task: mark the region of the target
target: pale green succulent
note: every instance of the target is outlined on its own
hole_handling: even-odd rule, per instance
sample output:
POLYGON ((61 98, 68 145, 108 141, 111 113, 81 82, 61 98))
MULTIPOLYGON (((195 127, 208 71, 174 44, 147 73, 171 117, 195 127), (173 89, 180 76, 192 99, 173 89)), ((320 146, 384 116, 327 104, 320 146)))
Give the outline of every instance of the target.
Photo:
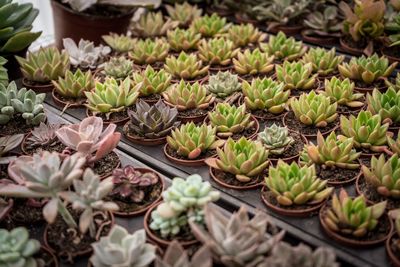
POLYGON ((200 33, 196 33, 194 30, 190 29, 183 29, 177 28, 174 30, 168 31, 167 34, 167 39, 171 49, 177 52, 193 50, 197 49, 198 44, 201 39, 201 35, 200 33))
POLYGON ((95 82, 93 77, 91 71, 83 72, 78 68, 74 73, 68 70, 67 71, 64 78, 60 77, 57 81, 52 81, 56 92, 64 97, 76 99, 84 97, 84 92, 92 90, 95 86, 95 82))
POLYGON ((230 26, 230 25, 231 24, 227 23, 226 18, 220 17, 215 13, 211 15, 212 16, 207 15, 197 18, 193 21, 190 27, 196 32, 201 34, 203 38, 204 37, 214 37, 218 35, 222 34, 226 32, 230 26))
POLYGON ((279 32, 276 36, 270 35, 267 43, 261 43, 261 49, 270 55, 274 55, 275 59, 283 61, 292 61, 301 57, 306 53, 307 47, 303 45, 302 41, 297 41, 292 37, 287 37, 284 32, 279 32))
POLYGON ((386 86, 388 87, 392 87, 396 92, 399 91, 400 91, 400 73, 397 73, 396 78, 395 77, 393 84, 390 79, 386 79, 385 82, 386 86))
POLYGON ((338 77, 333 77, 329 80, 325 78, 324 91, 319 92, 322 94, 330 98, 332 102, 337 102, 338 105, 344 105, 352 108, 356 108, 364 106, 364 102, 361 101, 364 95, 361 93, 354 93, 354 83, 347 78, 343 80, 336 78, 338 77))
POLYGON ((7 60, 3 57, 0 56, 0 84, 7 86, 9 81, 8 78, 8 72, 6 68, 5 67, 6 62, 7 64, 7 60))
POLYGON ((114 57, 104 64, 104 72, 107 76, 112 77, 116 79, 124 79, 129 76, 130 76, 133 71, 133 62, 123 56, 119 57, 114 57))
POLYGON ((133 48, 129 53, 129 57, 137 64, 142 65, 149 64, 153 64, 157 62, 163 62, 168 55, 169 49, 169 44, 163 39, 157 39, 159 38, 153 40, 151 39, 140 40, 136 41, 133 48))
POLYGON ((276 65, 276 72, 277 80, 285 84, 285 89, 290 90, 294 89, 303 90, 307 90, 311 89, 315 86, 316 82, 317 74, 312 74, 313 69, 311 63, 304 63, 300 61, 294 62, 285 61, 282 65, 276 65))
POLYGON ((226 32, 226 37, 233 42, 236 47, 245 47, 250 44, 254 44, 255 45, 261 42, 262 41, 266 38, 266 34, 263 33, 258 30, 253 24, 248 23, 246 24, 234 25, 229 28, 227 34, 226 32))
POLYGON ((267 53, 262 52, 257 48, 253 50, 247 49, 243 52, 238 52, 238 57, 233 59, 233 62, 235 70, 238 74, 246 75, 247 74, 253 75, 260 74, 265 74, 269 73, 273 70, 274 66, 273 62, 274 60, 274 56, 271 56, 267 53))
POLYGON ((275 155, 281 155, 285 150, 288 147, 295 143, 294 138, 289 135, 289 130, 285 127, 281 127, 275 124, 269 127, 265 127, 264 131, 260 132, 257 140, 261 142, 269 152, 270 154, 275 155))
POLYGON ((179 25, 179 22, 173 21, 169 18, 166 20, 164 20, 163 15, 161 11, 157 12, 149 12, 142 14, 138 21, 134 22, 131 27, 131 30, 134 35, 142 38, 155 37, 165 36, 166 32, 173 29, 179 25))
POLYGON ((164 66, 165 70, 176 78, 178 78, 187 80, 191 80, 196 78, 205 76, 207 74, 209 66, 204 66, 202 61, 198 57, 196 54, 188 54, 182 51, 178 57, 172 56, 172 55, 166 58, 166 62, 164 66))
POLYGON ((169 5, 165 5, 165 8, 170 18, 174 21, 175 21, 179 22, 179 26, 186 27, 190 25, 192 21, 196 19, 202 15, 202 9, 198 8, 197 5, 192 5, 187 2, 183 2, 182 4, 176 2, 173 6, 169 5))
POLYGON ((338 65, 342 63, 345 57, 344 55, 336 55, 336 49, 334 48, 328 51, 326 49, 317 47, 318 48, 311 48, 307 53, 303 55, 302 60, 303 62, 312 64, 313 73, 316 73, 322 76, 326 76, 334 73, 337 71, 338 65))
POLYGON ((136 40, 130 37, 125 35, 120 35, 115 33, 111 33, 108 35, 103 35, 102 37, 106 44, 110 47, 115 51, 121 53, 129 52, 130 51, 134 49, 135 42, 136 40))
POLYGON ((220 65, 225 66, 231 64, 232 59, 237 55, 239 49, 235 49, 233 42, 224 38, 220 37, 221 38, 212 38, 207 41, 204 39, 201 40, 198 47, 199 57, 203 62, 206 62, 211 65, 220 65))
POLYGON ((139 73, 134 73, 132 77, 133 82, 136 84, 142 83, 139 90, 141 96, 147 96, 155 94, 160 94, 170 87, 172 76, 163 69, 157 71, 152 68, 151 65, 148 65, 145 70, 139 73))
POLYGON ((372 95, 367 94, 367 98, 368 110, 373 114, 379 114, 382 120, 382 123, 396 124, 400 123, 400 92, 396 92, 393 88, 389 88, 386 92, 382 93, 376 89, 373 90, 372 95))
POLYGON ((219 71, 218 73, 209 77, 208 84, 206 85, 205 86, 208 91, 214 95, 220 98, 225 98, 241 90, 241 84, 238 78, 238 76, 228 71, 223 72, 219 71))

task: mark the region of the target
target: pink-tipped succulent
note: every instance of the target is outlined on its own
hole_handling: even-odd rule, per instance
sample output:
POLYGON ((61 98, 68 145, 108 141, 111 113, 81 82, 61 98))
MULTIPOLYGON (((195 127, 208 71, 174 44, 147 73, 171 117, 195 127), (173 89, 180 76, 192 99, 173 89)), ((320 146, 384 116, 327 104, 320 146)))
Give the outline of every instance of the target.
POLYGON ((71 149, 79 153, 86 158, 88 164, 92 164, 101 159, 111 152, 117 145, 119 143, 121 134, 115 131, 116 125, 111 123, 103 132, 103 120, 99 117, 92 116, 84 119, 80 124, 67 125, 62 127, 55 132, 61 142, 70 149, 71 149))
POLYGON ((143 172, 134 168, 133 166, 129 165, 122 168, 114 169, 112 177, 113 177, 114 188, 111 194, 114 196, 118 195, 125 199, 131 200, 135 203, 139 203, 145 198, 145 194, 146 188, 155 185, 159 180, 157 174, 153 172, 143 172))

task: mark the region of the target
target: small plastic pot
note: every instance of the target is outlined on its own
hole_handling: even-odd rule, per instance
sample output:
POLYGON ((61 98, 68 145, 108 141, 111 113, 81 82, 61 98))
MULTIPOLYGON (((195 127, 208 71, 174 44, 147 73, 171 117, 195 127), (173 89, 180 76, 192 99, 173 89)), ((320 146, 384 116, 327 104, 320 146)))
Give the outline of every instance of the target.
POLYGON ((48 84, 36 84, 34 85, 28 82, 28 79, 24 78, 23 78, 22 82, 23 86, 29 89, 31 89, 36 93, 45 93, 52 92, 54 86, 51 82, 48 84))
POLYGON ((313 44, 321 45, 322 46, 327 45, 331 45, 336 43, 336 41, 337 37, 328 37, 330 36, 324 37, 309 35, 307 35, 305 30, 302 30, 301 33, 302 39, 306 42, 313 44))
POLYGON ((393 238, 397 236, 398 238, 397 232, 393 232, 386 241, 385 244, 386 251, 390 261, 393 267, 400 267, 400 258, 397 256, 395 254, 391 248, 391 243, 393 238))
POLYGON ((166 136, 164 137, 152 139, 144 138, 136 136, 129 134, 128 128, 130 123, 129 121, 124 125, 123 130, 123 132, 127 139, 133 143, 136 144, 146 146, 156 146, 161 145, 166 143, 166 136))
POLYGON ((55 91, 55 89, 53 89, 52 92, 52 98, 54 103, 61 108, 65 109, 70 108, 75 109, 73 108, 78 108, 83 107, 86 100, 87 99, 82 98, 81 100, 76 102, 68 101, 61 100, 57 95, 55 91))

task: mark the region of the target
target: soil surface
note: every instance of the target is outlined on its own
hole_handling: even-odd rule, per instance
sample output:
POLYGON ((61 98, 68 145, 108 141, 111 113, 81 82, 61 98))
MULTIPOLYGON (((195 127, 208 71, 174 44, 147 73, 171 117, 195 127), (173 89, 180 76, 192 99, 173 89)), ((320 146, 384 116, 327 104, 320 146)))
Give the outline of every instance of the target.
POLYGON ((27 140, 25 144, 24 142, 24 148, 27 154, 30 155, 37 153, 41 151, 57 152, 61 153, 66 147, 60 142, 58 141, 53 145, 48 144, 36 146, 32 146, 32 142, 31 142, 27 140))
MULTIPOLYGON (((181 160, 191 160, 186 157, 179 154, 173 149, 168 145, 167 146, 166 151, 168 155, 176 159, 181 160)), ((199 160, 204 159, 215 156, 216 154, 216 150, 206 150, 206 151, 200 154, 200 156, 195 159, 191 159, 194 160, 199 160)))
POLYGON ((4 125, 0 125, 0 136, 12 135, 19 134, 25 134, 31 131, 34 127, 33 125, 27 125, 25 119, 24 119, 20 116, 14 116, 8 123, 4 125))
POLYGON ((390 197, 386 197, 379 194, 376 190, 376 188, 366 182, 364 176, 361 176, 359 180, 358 181, 359 190, 363 193, 368 200, 374 203, 376 203, 387 200, 387 204, 386 209, 391 210, 400 207, 400 199, 395 199, 390 197))
POLYGON ((93 169, 95 173, 101 176, 109 174, 111 175, 112 171, 119 165, 120 161, 119 157, 118 156, 115 152, 111 152, 106 156, 98 161, 95 162, 94 165, 93 169))
POLYGON ((314 165, 316 166, 316 170, 317 176, 318 177, 324 180, 328 180, 330 182, 344 182, 352 179, 358 175, 360 171, 360 168, 353 170, 349 169, 345 169, 339 168, 337 167, 333 169, 331 168, 325 168, 325 169, 320 165, 314 165))
POLYGON ((305 144, 300 134, 296 132, 289 131, 289 135, 293 138, 295 142, 291 145, 287 146, 281 155, 275 155, 271 153, 270 152, 268 158, 273 159, 281 159, 293 157, 297 155, 302 151, 305 144))
POLYGON ((308 126, 302 123, 295 117, 293 111, 289 112, 285 118, 285 123, 289 129, 293 130, 294 131, 298 131, 303 134, 308 135, 317 135, 318 131, 321 131, 321 133, 328 132, 334 129, 339 121, 339 115, 336 120, 330 123, 325 127, 322 128, 318 128, 314 126, 308 126))
POLYGON ((83 105, 85 103, 86 99, 84 97, 76 99, 71 97, 67 97, 63 96, 56 91, 54 91, 54 94, 56 98, 60 100, 69 104, 76 104, 83 105))
POLYGON ((264 170, 264 172, 255 177, 250 181, 245 183, 240 181, 236 179, 235 175, 230 173, 227 173, 223 171, 215 169, 211 169, 215 177, 219 180, 229 185, 241 187, 250 186, 262 183, 264 180, 266 175, 268 175, 268 169, 264 170))

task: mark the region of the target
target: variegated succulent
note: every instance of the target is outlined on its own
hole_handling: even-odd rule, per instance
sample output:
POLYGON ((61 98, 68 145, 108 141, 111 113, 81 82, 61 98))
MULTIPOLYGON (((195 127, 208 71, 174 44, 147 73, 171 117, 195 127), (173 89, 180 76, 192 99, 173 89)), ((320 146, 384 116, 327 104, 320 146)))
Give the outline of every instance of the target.
POLYGON ((233 42, 236 47, 245 47, 249 45, 256 45, 261 42, 266 38, 266 34, 259 31, 253 24, 248 23, 246 24, 234 25, 229 28, 227 34, 226 32, 226 37, 233 42))
POLYGON ((218 35, 222 34, 226 32, 230 26, 230 25, 231 24, 227 23, 226 18, 220 17, 215 13, 211 15, 212 16, 207 15, 197 18, 193 21, 190 27, 196 32, 201 34, 204 37, 214 37, 218 35))
POLYGON ((208 71, 209 66, 204 66, 202 61, 198 57, 196 54, 188 54, 182 51, 177 58, 172 55, 166 58, 166 62, 164 66, 165 70, 176 78, 187 80, 191 80, 202 77, 206 75, 208 71))
POLYGON ((174 21, 175 21, 179 22, 179 26, 186 27, 190 25, 192 21, 196 19, 202 15, 202 9, 198 9, 197 5, 192 5, 187 2, 179 3, 175 2, 174 6, 168 5, 164 6, 170 18, 174 21))
POLYGON ((156 37, 165 36, 167 31, 173 29, 179 25, 179 22, 173 21, 169 18, 166 20, 164 20, 162 12, 148 12, 143 14, 142 14, 138 21, 134 21, 131 26, 131 30, 134 36, 145 38, 152 37, 152 38, 156 37))
POLYGON ((141 73, 137 72, 132 75, 132 79, 135 84, 141 83, 140 90, 140 96, 148 96, 156 94, 160 94, 170 87, 172 76, 163 69, 158 71, 153 69, 149 64, 141 73))
POLYGON ((130 51, 134 49, 135 43, 136 40, 130 37, 125 35, 120 35, 115 33, 111 33, 108 35, 103 35, 102 38, 108 46, 112 48, 115 51, 119 53, 125 53, 130 51))
POLYGON ((280 32, 275 36, 271 35, 269 38, 267 43, 262 43, 261 46, 262 50, 266 52, 267 54, 275 56, 275 59, 282 61, 292 61, 299 58, 303 56, 307 50, 307 47, 303 45, 302 41, 297 41, 292 37, 287 37, 284 32, 280 32))
POLYGON ((336 49, 334 48, 328 51, 323 48, 312 48, 302 57, 302 61, 306 63, 311 63, 312 67, 313 73, 316 73, 321 76, 326 76, 337 72, 338 65, 342 63, 344 59, 344 55, 336 55, 336 49))
POLYGON ((246 75, 247 74, 253 75, 260 74, 265 74, 269 73, 273 70, 274 66, 273 62, 274 60, 274 56, 269 56, 269 54, 262 52, 257 48, 253 50, 247 49, 243 52, 238 52, 237 58, 233 58, 233 62, 235 70, 238 74, 246 75))
POLYGON ((367 94, 367 98, 368 110, 373 114, 379 114, 382 120, 382 123, 389 123, 389 125, 396 124, 400 123, 400 92, 396 92, 393 88, 389 88, 386 92, 382 93, 376 89, 373 90, 372 95, 367 94))
POLYGON ((364 102, 359 100, 363 100, 363 93, 354 93, 354 83, 347 78, 343 80, 333 77, 329 80, 325 78, 325 86, 324 91, 321 91, 320 93, 330 98, 332 102, 337 102, 338 105, 343 105, 347 106, 351 108, 358 108, 364 106, 364 102))
POLYGON ((234 44, 232 41, 226 39, 221 37, 222 38, 216 38, 210 39, 206 41, 205 39, 201 40, 198 47, 199 54, 199 58, 204 62, 206 62, 211 65, 217 65, 226 66, 231 64, 231 60, 236 56, 240 49, 235 49, 234 44))
POLYGON ((201 40, 201 35, 200 33, 196 33, 194 30, 190 29, 183 29, 177 28, 174 30, 168 31, 167 34, 167 39, 171 49, 172 50, 176 52, 186 51, 193 50, 197 49, 199 41, 201 40))
POLYGON ((75 99, 84 98, 84 92, 92 90, 95 86, 95 82, 93 77, 91 71, 83 72, 79 69, 74 72, 70 72, 72 71, 67 70, 64 78, 60 77, 59 76, 58 81, 52 81, 56 92, 62 96, 62 97, 75 99))

